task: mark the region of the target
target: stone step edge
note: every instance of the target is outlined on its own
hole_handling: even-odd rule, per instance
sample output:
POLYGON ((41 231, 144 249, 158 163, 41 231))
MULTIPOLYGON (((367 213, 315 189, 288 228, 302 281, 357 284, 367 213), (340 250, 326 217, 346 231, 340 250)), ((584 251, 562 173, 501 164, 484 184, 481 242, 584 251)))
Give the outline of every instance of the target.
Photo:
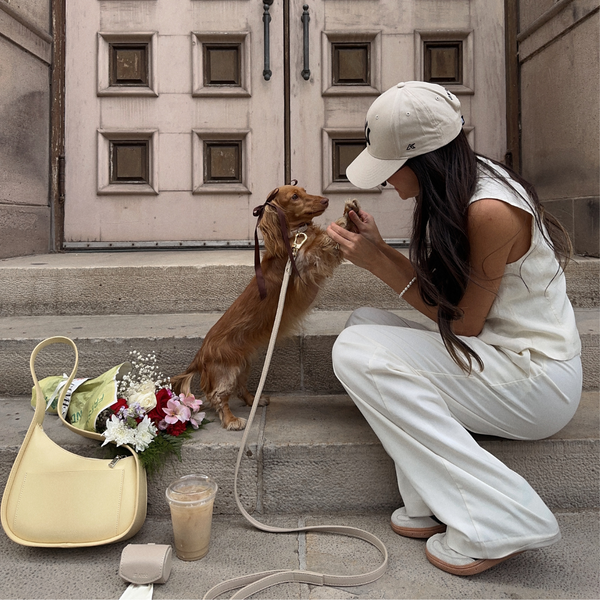
MULTIPOLYGON (((95 316, 67 317, 25 317, 0 319, 0 368, 4 374, 0 387, 0 394, 26 394, 31 388, 31 378, 28 367, 29 355, 38 342, 54 335, 70 336, 80 348, 79 375, 94 377, 114 366, 129 359, 129 351, 135 350, 145 355, 157 351, 159 370, 168 377, 184 371, 199 348, 207 331, 220 315, 197 313, 184 315, 95 316)), ((331 346, 350 315, 349 311, 314 311, 306 320, 300 332, 276 348, 266 387, 267 392, 297 392, 341 393, 343 389, 333 374, 331 364, 331 346)), ((576 313, 582 340, 582 358, 584 369, 584 389, 597 389, 600 384, 599 366, 599 309, 578 309, 576 313)), ((71 359, 60 351, 61 347, 51 347, 38 357, 39 378, 69 369, 71 359)), ((249 386, 257 386, 264 353, 254 363, 249 386)), ((426 324, 428 318, 414 311, 393 311, 398 315, 426 324)))
MULTIPOLYGON (((348 396, 296 396, 273 396, 271 406, 259 409, 249 437, 239 480, 242 500, 246 508, 264 513, 279 513, 295 510, 330 511, 355 509, 388 510, 399 505, 400 499, 396 488, 393 464, 348 396), (373 491, 368 499, 355 492, 356 486, 373 491)), ((598 505, 598 472, 595 466, 600 443, 598 436, 598 393, 586 393, 574 419, 565 429, 548 439, 536 441, 514 441, 478 436, 481 445, 527 479, 553 509, 591 508, 598 505)), ((165 516, 164 489, 174 478, 187 473, 200 471, 215 477, 221 489, 216 511, 225 514, 234 514, 237 510, 233 497, 233 470, 243 432, 226 432, 216 420, 203 429, 194 433, 193 439, 184 444, 183 463, 174 462, 153 479, 149 488, 149 514, 165 516)), ((0 405, 6 417, 0 424, 0 484, 3 489, 10 468, 32 417, 28 398, 0 398, 0 405)), ((67 450, 83 455, 98 456, 99 443, 75 435, 62 426, 56 417, 47 416, 44 425, 47 434, 67 450)), ((234 406, 234 413, 247 416, 250 409, 234 406)))
MULTIPOLYGON (((30 255, 0 259, 0 274, 4 270, 16 269, 20 271, 29 270, 38 272, 46 269, 143 268, 193 268, 209 266, 225 266, 229 267, 246 266, 252 267, 254 263, 254 249, 199 249, 197 250, 125 251, 79 252, 68 252, 30 255)), ((583 255, 573 255, 569 266, 573 268, 600 268, 600 258, 583 255)), ((401 246, 398 251, 408 257, 409 249, 401 246)), ((347 260, 344 265, 353 266, 347 260)))
MULTIPOLYGON (((41 339, 55 335, 71 336, 75 339, 117 339, 126 337, 133 338, 203 338, 209 330, 224 313, 220 311, 203 312, 143 314, 85 315, 49 315, 6 317, 0 317, 0 340, 16 340, 41 339)), ((295 336, 338 335, 352 312, 348 310, 312 310, 304 319, 295 336)), ((578 329, 581 335, 600 335, 600 308, 574 308, 578 329)), ((401 309, 388 311, 407 319, 434 328, 435 324, 421 313, 412 308, 407 310, 401 309)))
MULTIPOLYGON (((215 251, 170 256, 168 260, 158 253, 125 253, 121 255, 51 255, 0 260, 0 316, 71 314, 91 314, 186 313, 205 305, 206 310, 226 310, 252 279, 252 253, 241 251, 215 251)), ((319 308, 329 310, 346 310, 369 304, 383 308, 405 308, 409 307, 392 290, 367 271, 345 262, 324 285, 316 304, 319 308)), ((597 307, 600 302, 598 283, 599 259, 577 257, 577 262, 567 272, 567 289, 574 306, 585 308, 597 307)))

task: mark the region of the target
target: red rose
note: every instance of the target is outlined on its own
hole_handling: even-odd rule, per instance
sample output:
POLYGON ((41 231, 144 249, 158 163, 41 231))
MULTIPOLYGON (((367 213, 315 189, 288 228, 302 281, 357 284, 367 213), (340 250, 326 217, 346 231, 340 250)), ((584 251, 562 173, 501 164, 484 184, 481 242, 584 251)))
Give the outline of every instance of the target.
POLYGON ((122 398, 119 398, 116 402, 110 406, 111 409, 114 414, 117 414, 121 408, 128 408, 128 405, 126 400, 122 398))
POLYGON ((158 405, 147 414, 148 418, 156 425, 163 420, 166 415, 160 406, 158 405))
POLYGON ((167 402, 173 395, 171 391, 166 388, 161 388, 156 394, 157 404, 155 408, 150 411, 147 415, 152 422, 156 425, 165 418, 166 414, 163 409, 167 407, 167 402))
POLYGON ((157 403, 158 403, 164 406, 166 406, 167 402, 173 395, 173 393, 167 388, 162 388, 156 393, 157 403))
POLYGON ((169 435, 174 436, 178 436, 185 431, 187 427, 187 423, 182 422, 178 421, 174 424, 169 424, 167 427, 165 432, 169 435))

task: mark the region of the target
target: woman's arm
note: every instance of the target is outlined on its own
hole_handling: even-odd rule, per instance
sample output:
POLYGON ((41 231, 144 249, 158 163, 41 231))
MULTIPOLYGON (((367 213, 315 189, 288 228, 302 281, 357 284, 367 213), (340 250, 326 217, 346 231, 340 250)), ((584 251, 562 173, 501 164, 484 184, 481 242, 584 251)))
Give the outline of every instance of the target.
POLYGON ((529 213, 496 199, 482 199, 470 205, 468 211, 468 234, 470 245, 470 253, 471 277, 463 297, 458 305, 463 311, 463 318, 454 323, 453 330, 457 335, 476 336, 480 333, 496 296, 507 264, 516 261, 528 251, 531 243, 531 227, 532 217, 529 213))
MULTIPOLYGON (((328 234, 340 247, 345 258, 356 265, 369 271, 376 276, 399 294, 402 292, 415 275, 415 271, 407 257, 385 243, 380 234, 374 219, 371 215, 361 210, 358 216, 354 211, 349 212, 349 216, 355 224, 359 233, 350 232, 333 223, 328 228, 328 234)), ((437 320, 437 308, 426 305, 422 300, 415 284, 402 297, 415 308, 433 320, 437 320)))
MULTIPOLYGON (((507 263, 516 261, 529 249, 531 234, 531 215, 496 199, 484 199, 471 204, 468 210, 468 233, 470 244, 471 279, 458 306, 463 310, 463 318, 453 324, 453 330, 458 335, 475 336, 480 333, 496 295, 507 263)), ((345 258, 357 265, 368 270, 397 292, 401 292, 415 275, 414 270, 408 258, 386 244, 383 240, 372 216, 362 210, 359 217, 351 211, 350 217, 357 226, 359 233, 348 232, 332 222, 328 229, 329 236, 339 244, 345 258)), ((432 320, 437 321, 437 307, 430 307, 423 302, 418 292, 417 285, 412 285, 403 297, 408 303, 432 320)))

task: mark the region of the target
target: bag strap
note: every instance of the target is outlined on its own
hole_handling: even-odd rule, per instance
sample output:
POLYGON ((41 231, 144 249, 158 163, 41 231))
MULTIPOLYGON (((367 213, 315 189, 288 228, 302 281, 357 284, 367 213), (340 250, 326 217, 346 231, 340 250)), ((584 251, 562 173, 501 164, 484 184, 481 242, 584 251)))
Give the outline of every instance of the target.
POLYGON ((58 413, 64 421, 60 410, 65 396, 76 374, 78 366, 78 351, 76 345, 70 338, 60 336, 56 336, 45 339, 34 348, 30 358, 30 369, 33 380, 36 393, 36 400, 35 413, 32 421, 32 425, 36 424, 42 426, 44 419, 46 408, 45 396, 42 390, 35 372, 35 361, 39 352, 46 347, 58 343, 68 345, 73 348, 75 355, 75 363, 71 373, 61 390, 57 406, 58 408, 58 413))
POLYGON ((38 399, 44 399, 44 395, 35 372, 35 361, 38 354, 44 348, 53 344, 64 344, 72 347, 75 354, 75 363, 72 371, 65 384, 62 388, 57 403, 57 413, 62 422, 67 428, 81 436, 101 441, 105 439, 103 435, 98 433, 85 430, 75 427, 65 419, 62 413, 62 404, 69 390, 78 369, 78 350, 76 344, 69 338, 61 336, 56 336, 45 339, 36 346, 31 355, 30 362, 30 370, 34 382, 36 393, 36 406, 34 418, 34 422, 40 425, 43 423, 45 411, 45 402, 39 402, 38 399))
POLYGON ((238 474, 246 446, 251 424, 256 412, 272 356, 281 318, 288 283, 291 272, 289 259, 285 271, 274 324, 261 376, 244 432, 238 453, 234 476, 234 494, 237 506, 244 517, 256 528, 266 532, 279 533, 318 532, 338 534, 361 539, 376 547, 382 554, 383 560, 379 567, 367 573, 346 576, 320 573, 302 570, 275 570, 252 574, 228 580, 211 588, 204 596, 204 600, 211 600, 233 589, 243 587, 231 597, 231 600, 240 600, 267 588, 282 583, 305 583, 314 585, 347 586, 356 586, 370 583, 380 578, 387 568, 388 558, 387 548, 379 538, 364 530, 347 526, 323 525, 294 528, 284 528, 271 526, 261 523, 252 517, 243 506, 240 500, 237 487, 238 474))
POLYGON ((67 390, 75 376, 78 365, 78 351, 73 341, 65 337, 56 336, 44 340, 35 347, 30 358, 30 369, 33 380, 36 393, 36 399, 34 415, 27 431, 16 459, 11 470, 2 499, 2 518, 4 524, 5 514, 5 499, 8 497, 7 490, 9 490, 18 466, 33 435, 37 427, 43 430, 43 425, 46 409, 45 397, 35 373, 35 360, 39 351, 49 345, 56 343, 60 343, 72 346, 75 352, 75 364, 66 384, 61 392, 59 403, 63 400, 67 390))

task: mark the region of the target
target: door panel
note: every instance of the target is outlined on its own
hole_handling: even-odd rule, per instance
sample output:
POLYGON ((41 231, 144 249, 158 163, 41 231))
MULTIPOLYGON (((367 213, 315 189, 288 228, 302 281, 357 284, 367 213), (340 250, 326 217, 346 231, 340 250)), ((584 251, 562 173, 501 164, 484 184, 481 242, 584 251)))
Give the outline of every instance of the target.
MULTIPOLYGON (((412 206, 410 202, 400 203, 393 191, 384 191, 381 187, 370 190, 360 190, 351 185, 345 177, 345 167, 364 147, 364 120, 367 109, 377 96, 395 82, 412 77, 412 23, 403 10, 400 14, 397 0, 353 0, 351 11, 340 10, 344 3, 327 0, 320 2, 310 2, 310 56, 311 78, 306 82, 301 75, 304 38, 302 27, 290 28, 291 56, 298 57, 292 71, 292 134, 293 176, 312 189, 320 187, 331 200, 330 211, 319 220, 324 224, 342 212, 344 200, 357 197, 365 209, 374 215, 382 230, 383 235, 389 238, 406 237, 412 206), (410 53, 405 52, 399 62, 397 52, 383 52, 383 48, 393 45, 403 28, 411 35, 410 53), (392 33, 384 27, 381 15, 388 14, 395 9, 399 12, 394 20, 395 26, 392 33), (306 148, 320 148, 320 152, 307 152, 306 148)), ((292 14, 301 15, 305 1, 292 0, 292 14)))
POLYGON ((504 155, 503 0, 274 0, 270 8, 270 79, 263 78, 265 41, 263 0, 67 0, 65 244, 66 248, 251 244, 255 223, 251 208, 263 202, 269 191, 282 184, 287 173, 309 191, 329 196, 332 207, 319 220, 324 224, 341 214, 344 199, 355 197, 374 215, 386 239, 408 238, 413 202, 400 200, 390 187, 359 191, 345 179, 345 168, 364 145, 364 117, 375 97, 399 81, 432 77, 460 96, 468 134, 478 150, 499 159, 504 155), (305 79, 305 29, 302 16, 309 16, 307 57, 310 74, 305 79), (286 9, 290 28, 284 31, 286 9), (285 49, 289 43, 288 65, 285 49))
MULTIPOLYGON (((92 0, 84 3, 72 1, 68 5, 67 112, 66 154, 67 162, 66 242, 102 242, 107 243, 251 240, 255 222, 251 209, 283 180, 283 95, 273 91, 275 83, 263 81, 262 5, 245 0, 140 0, 128 2, 92 0), (148 96, 148 86, 107 86, 110 55, 116 45, 133 45, 133 41, 148 44, 151 86, 156 95, 148 96), (138 173, 115 181, 116 157, 133 155, 145 143, 148 181, 141 181, 138 173)), ((282 7, 272 6, 272 19, 280 22, 271 28, 271 43, 276 49, 283 46, 282 7)), ((270 65, 282 86, 283 55, 273 51, 270 65)), ((122 52, 121 67, 125 74, 136 70, 135 56, 122 52)), ((132 175, 121 165, 124 175, 132 175)))
POLYGON ((503 0, 420 0, 400 2, 396 0, 334 0, 308 1, 310 16, 310 79, 306 82, 301 76, 302 65, 303 33, 300 22, 305 0, 290 0, 291 82, 291 135, 293 176, 312 189, 320 187, 332 201, 330 211, 320 219, 324 224, 340 212, 344 199, 356 197, 367 211, 373 214, 384 237, 389 240, 406 240, 410 235, 413 201, 401 201, 390 186, 358 191, 342 176, 343 168, 360 149, 366 111, 377 95, 400 81, 428 79, 445 86, 460 98, 466 123, 465 130, 475 149, 497 159, 503 159, 505 148, 504 70, 503 33, 503 0), (443 65, 435 63, 432 70, 428 44, 433 47, 452 47, 454 65, 445 53, 443 65), (345 74, 340 71, 340 52, 345 55, 345 74), (321 153, 312 151, 320 141, 321 153))

